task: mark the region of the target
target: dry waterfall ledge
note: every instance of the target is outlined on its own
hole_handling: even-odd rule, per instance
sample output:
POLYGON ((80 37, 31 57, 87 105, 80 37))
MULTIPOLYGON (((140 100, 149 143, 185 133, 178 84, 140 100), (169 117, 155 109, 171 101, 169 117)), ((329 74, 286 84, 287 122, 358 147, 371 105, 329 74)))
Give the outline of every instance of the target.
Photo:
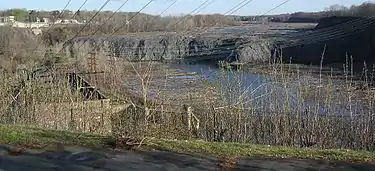
POLYGON ((256 36, 247 35, 229 34, 215 33, 196 35, 173 33, 137 33, 137 34, 106 36, 98 36, 82 37, 60 44, 55 45, 58 50, 61 46, 64 55, 76 59, 84 59, 90 53, 95 52, 100 57, 118 57, 133 61, 147 60, 162 61, 170 61, 183 59, 195 61, 206 60, 240 60, 243 62, 262 62, 266 61, 271 57, 271 53, 273 46, 273 40, 256 36))
MULTIPOLYGON (((159 150, 183 153, 192 153, 198 155, 208 154, 208 155, 220 157, 252 157, 261 158, 265 157, 270 158, 285 158, 308 159, 335 161, 346 161, 362 163, 374 163, 375 153, 371 152, 340 149, 329 149, 325 150, 309 148, 295 148, 279 146, 256 145, 243 143, 230 143, 208 142, 197 140, 171 140, 150 138, 146 138, 140 141, 140 144, 136 146, 135 150, 148 150, 155 149, 159 150)), ((69 145, 79 145, 94 148, 103 148, 110 140, 115 141, 113 137, 108 137, 91 134, 82 134, 73 132, 46 130, 16 126, 4 125, 0 125, 0 143, 3 144, 16 145, 28 148, 39 148, 56 144, 69 145)))

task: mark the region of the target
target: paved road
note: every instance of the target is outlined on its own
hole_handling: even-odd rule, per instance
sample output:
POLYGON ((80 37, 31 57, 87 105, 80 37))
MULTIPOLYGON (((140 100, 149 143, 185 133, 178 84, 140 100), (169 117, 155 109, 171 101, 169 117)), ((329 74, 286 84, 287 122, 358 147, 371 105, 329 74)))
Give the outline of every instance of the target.
POLYGON ((133 151, 119 152, 104 150, 95 150, 72 146, 68 147, 64 147, 64 150, 51 151, 45 150, 27 150, 21 153, 9 152, 12 147, 5 145, 0 145, 0 171, 25 171, 23 170, 36 171, 50 170, 59 171, 67 170, 76 171, 96 170, 121 171, 141 171, 146 170, 153 171, 194 170, 223 170, 254 171, 287 171, 292 170, 305 171, 324 170, 331 171, 335 170, 350 171, 375 171, 375 165, 330 164, 326 162, 305 160, 276 160, 254 159, 246 159, 244 158, 235 160, 236 163, 224 162, 216 158, 210 157, 199 157, 186 154, 182 154, 156 151, 150 152, 137 152, 133 151), (223 169, 223 165, 228 167, 223 169))

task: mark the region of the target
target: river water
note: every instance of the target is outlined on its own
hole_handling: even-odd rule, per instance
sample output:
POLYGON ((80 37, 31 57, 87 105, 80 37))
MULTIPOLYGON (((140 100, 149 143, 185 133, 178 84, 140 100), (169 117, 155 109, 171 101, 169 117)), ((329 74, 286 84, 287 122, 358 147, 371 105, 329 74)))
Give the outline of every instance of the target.
POLYGON ((295 110, 299 110, 303 112, 307 110, 319 113, 320 115, 347 116, 355 117, 369 110, 366 106, 355 100, 351 103, 345 101, 339 102, 329 102, 300 99, 298 97, 298 92, 295 86, 283 84, 272 79, 266 75, 255 74, 243 71, 223 70, 213 65, 203 64, 172 64, 171 67, 179 69, 186 72, 194 72, 198 74, 194 75, 182 76, 175 77, 183 79, 190 78, 203 79, 214 85, 220 93, 220 99, 228 105, 235 106, 249 107, 251 105, 252 109, 256 109, 276 111, 281 109, 286 106, 290 109, 295 110))
MULTIPOLYGON (((196 75, 192 74, 185 75, 181 74, 172 76, 176 82, 169 83, 169 85, 164 85, 165 89, 172 91, 172 94, 180 94, 189 91, 195 91, 184 88, 187 87, 194 87, 194 85, 180 83, 179 79, 183 80, 192 79, 201 79, 215 85, 220 96, 220 100, 228 106, 243 107, 252 107, 252 109, 257 109, 269 111, 279 111, 286 107, 297 112, 313 111, 322 115, 339 116, 358 116, 369 111, 367 107, 360 102, 355 100, 349 103, 345 96, 336 96, 339 102, 324 102, 324 100, 304 99, 299 98, 299 92, 296 85, 287 83, 286 84, 278 82, 266 75, 262 75, 241 71, 225 70, 219 69, 216 65, 199 63, 193 64, 167 64, 171 67, 182 72, 197 73, 196 75)), ((286 24, 284 29, 279 24, 266 26, 268 27, 263 29, 264 25, 259 24, 257 25, 249 25, 248 27, 216 28, 206 31, 210 32, 244 33, 249 32, 263 34, 275 34, 282 35, 297 31, 289 30, 286 24)), ((335 93, 335 87, 332 87, 332 92, 336 95, 341 93, 335 93)), ((318 88, 311 88, 310 91, 315 92, 318 88)), ((163 87, 163 85, 157 85, 154 87, 163 87)), ((128 87, 137 87, 133 85, 128 85, 128 87)), ((156 90, 152 93, 156 94, 156 90)), ((151 97, 154 97, 151 92, 151 97)))

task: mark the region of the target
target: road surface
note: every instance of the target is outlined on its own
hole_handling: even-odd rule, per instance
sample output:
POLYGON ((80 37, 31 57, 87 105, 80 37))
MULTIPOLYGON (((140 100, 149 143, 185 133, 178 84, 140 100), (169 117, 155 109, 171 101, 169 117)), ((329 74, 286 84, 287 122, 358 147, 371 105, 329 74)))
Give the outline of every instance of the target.
POLYGON ((39 171, 48 170, 61 171, 65 170, 76 171, 100 170, 117 171, 138 171, 187 170, 214 170, 263 171, 287 171, 291 170, 306 171, 322 170, 332 171, 336 170, 345 171, 375 171, 375 165, 365 165, 341 163, 342 164, 335 164, 322 161, 285 159, 281 160, 274 159, 270 160, 264 159, 257 159, 243 158, 231 160, 222 160, 212 157, 205 157, 192 155, 158 151, 141 152, 131 151, 118 151, 105 149, 99 149, 95 150, 76 146, 67 146, 60 150, 51 151, 44 149, 33 150, 29 149, 19 152, 9 145, 0 145, 0 171, 39 171))

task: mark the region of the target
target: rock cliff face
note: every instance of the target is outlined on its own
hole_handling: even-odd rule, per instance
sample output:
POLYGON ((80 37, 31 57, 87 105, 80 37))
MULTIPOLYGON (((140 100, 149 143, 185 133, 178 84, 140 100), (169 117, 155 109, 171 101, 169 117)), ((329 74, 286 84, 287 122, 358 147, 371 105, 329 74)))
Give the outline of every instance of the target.
POLYGON ((262 61, 267 60, 270 56, 268 47, 269 43, 265 43, 265 41, 261 41, 257 38, 232 34, 206 34, 198 36, 185 34, 183 35, 176 33, 140 33, 132 35, 116 36, 84 37, 78 38, 70 42, 63 44, 64 50, 71 58, 78 58, 87 55, 91 52, 94 51, 101 53, 106 56, 111 56, 125 58, 133 61, 146 60, 167 61, 172 60, 179 60, 181 59, 194 61, 209 60, 234 60, 238 59, 247 62, 262 61), (249 48, 258 54, 249 55, 249 48))

